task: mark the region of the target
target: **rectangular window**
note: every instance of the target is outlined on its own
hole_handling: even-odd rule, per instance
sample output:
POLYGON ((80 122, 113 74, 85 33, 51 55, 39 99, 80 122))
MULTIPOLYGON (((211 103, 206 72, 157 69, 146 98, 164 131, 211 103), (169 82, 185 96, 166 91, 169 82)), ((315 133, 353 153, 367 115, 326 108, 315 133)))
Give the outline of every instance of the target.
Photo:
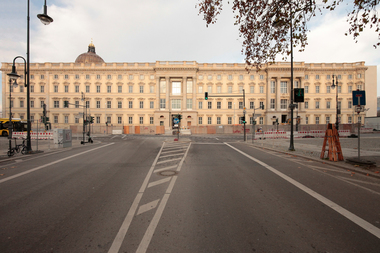
POLYGON ((165 109, 166 107, 166 99, 160 99, 160 107, 161 109, 165 109))
POLYGON ((315 88, 317 89, 315 90, 317 94, 318 93, 320 92, 320 86, 316 86, 315 88))
POLYGON ((90 86, 88 85, 87 84, 85 90, 86 88, 86 93, 89 93, 90 91, 90 86))
POLYGON ((288 101, 287 99, 281 99, 280 103, 281 101, 281 109, 287 109, 288 101))
MULTIPOLYGON (((24 106, 24 101, 22 100, 20 100, 20 108, 23 108, 24 106)), ((9 121, 8 120, 8 122, 9 122, 9 121)))
POLYGON ((198 93, 203 93, 203 86, 198 86, 198 93))
POLYGON ((44 75, 40 75, 40 79, 44 79, 44 75))
POLYGON ((133 80, 134 78, 134 76, 133 75, 129 75, 128 78, 129 80, 133 80))
POLYGON ((243 102, 239 102, 239 109, 243 109, 243 102))
POLYGON ((150 87, 150 93, 154 93, 154 86, 152 84, 150 87))
POLYGON ((79 93, 79 86, 77 84, 75 87, 75 92, 78 93, 79 93))
POLYGON ((90 101, 86 101, 85 104, 86 108, 90 108, 90 101))
POLYGON ((118 86, 118 93, 122 93, 122 86, 118 86))
POLYGON ((153 125, 154 123, 154 117, 150 117, 150 124, 153 125))
POLYGON ((230 100, 228 103, 228 109, 232 109, 232 102, 230 100))
POLYGON ((150 101, 150 109, 154 109, 154 101, 150 101))
POLYGON ((212 86, 208 86, 208 93, 212 93, 212 86))
POLYGON ((243 80, 244 79, 243 75, 239 75, 239 80, 243 80))
POLYGON ((109 84, 107 87, 107 93, 111 93, 111 86, 109 84))
POLYGON ((54 123, 58 123, 58 116, 54 116, 54 123))
POLYGON ((140 75, 139 78, 140 80, 144 80, 145 78, 145 76, 144 75, 140 75))
POLYGON ((59 101, 54 101, 54 108, 59 108, 59 101))
POLYGON ((79 75, 77 73, 75 76, 75 79, 79 79, 79 75))
POLYGON ((202 117, 199 117, 198 120, 198 124, 201 125, 202 123, 202 117))
POLYGON ((68 124, 68 116, 64 116, 64 123, 67 124, 68 124))
POLYGON ((180 95, 181 93, 181 82, 174 82, 173 80, 172 85, 172 94, 175 95, 180 95))
POLYGON ((328 116, 326 116, 326 124, 329 124, 330 122, 330 117, 328 116))
POLYGON ((192 93, 193 91, 193 84, 192 80, 187 80, 187 90, 186 88, 187 92, 188 93, 192 93))
POLYGON ((34 101, 32 101, 34 100, 30 101, 30 107, 33 108, 34 108, 34 101))
POLYGON ((298 81, 294 81, 294 87, 292 88, 299 88, 299 82, 298 81))
POLYGON ((351 109, 352 107, 352 101, 348 101, 348 108, 351 109))
POLYGON ((260 75, 259 79, 260 77, 260 80, 262 80, 264 79, 264 75, 260 75))
POLYGON ((111 75, 107 75, 107 79, 109 80, 113 78, 112 77, 111 75))
POLYGON ((144 108, 144 101, 140 101, 139 104, 139 108, 142 109, 144 108))
POLYGON ((328 80, 332 78, 331 77, 330 75, 326 75, 326 79, 328 80))
POLYGON ((316 75, 315 78, 317 81, 319 79, 319 75, 316 75))
POLYGON ((219 101, 217 101, 217 109, 221 109, 221 102, 219 101))
POLYGON ((85 78, 88 80, 89 78, 90 80, 90 75, 87 74, 85 78))
POLYGON ((34 86, 32 84, 30 87, 30 92, 33 93, 34 93, 34 86))
POLYGON ((232 124, 232 117, 228 117, 228 124, 232 124))
POLYGON ((217 124, 219 124, 220 126, 221 122, 221 117, 217 117, 217 124))
POLYGON ((260 86, 260 93, 263 94, 264 92, 264 86, 260 86))
POLYGON ((172 99, 172 109, 181 109, 181 99, 172 99))
POLYGON ((342 86, 338 86, 338 93, 341 93, 342 88, 341 90, 342 86))
POLYGON ((326 93, 331 93, 331 86, 327 86, 326 89, 326 93))
POLYGON ((79 108, 79 101, 75 101, 75 108, 79 108))
POLYGON ((143 120, 144 118, 143 117, 139 117, 139 122, 141 125, 144 124, 143 120))
POLYGON ((254 109, 254 101, 250 101, 250 109, 254 109))
POLYGON ((107 108, 111 108, 111 101, 107 101, 107 108))
POLYGON ((122 75, 118 75, 118 79, 121 80, 122 79, 122 75))
POLYGON ((58 85, 55 85, 54 88, 54 92, 57 93, 58 91, 58 85))
POLYGON ((254 93, 254 86, 250 86, 250 93, 254 93))
POLYGON ((210 117, 208 117, 208 124, 212 124, 212 118, 210 117))
POLYGON ((198 102, 198 107, 199 109, 203 109, 203 102, 201 101, 198 102))
POLYGON ((217 86, 217 93, 221 93, 221 89, 222 87, 221 86, 217 86))
POLYGON ((319 124, 319 117, 317 115, 315 118, 315 123, 318 124, 319 124))
POLYGON ((34 79, 34 75, 30 75, 30 79, 34 79))
POLYGON ((192 109, 192 104, 193 100, 192 99, 188 99, 186 100, 187 104, 186 102, 187 109, 192 109))
POLYGON ((54 76, 54 79, 58 79, 58 75, 56 73, 54 76))
POLYGON ((352 117, 350 115, 348 118, 348 124, 352 124, 352 117))
POLYGON ((259 124, 262 125, 263 125, 263 117, 260 117, 259 120, 259 124))
POLYGON ((11 100, 10 103, 10 107, 13 108, 14 107, 13 104, 13 100, 11 100))
POLYGON ((118 107, 119 109, 122 108, 122 101, 118 101, 118 107))
POLYGON ((232 86, 228 86, 228 93, 232 93, 232 89, 233 87, 232 86))
POLYGON ((208 101, 208 109, 212 109, 212 102, 210 101, 208 101))
POLYGON ((352 79, 352 75, 350 73, 348 76, 348 79, 352 79))
POLYGON ((243 86, 239 86, 239 93, 243 93, 243 86))
POLYGON ((131 93, 133 93, 133 86, 131 84, 128 88, 128 92, 131 93))
POLYGON ((309 93, 308 90, 309 92, 309 86, 305 86, 304 89, 304 93, 306 93, 304 94, 309 93))
POLYGON ((275 109, 275 99, 270 99, 270 109, 275 109))
POLYGON ((64 92, 67 93, 69 92, 69 87, 70 86, 66 85, 64 87, 64 92))
POLYGON ((78 124, 79 122, 79 118, 75 118, 75 123, 78 124))
POLYGON ((338 101, 338 109, 341 109, 341 101, 338 101))
POLYGON ((233 78, 233 76, 232 75, 228 75, 228 80, 232 80, 233 78))
POLYGON ((100 101, 96 101, 96 108, 100 108, 100 101))
POLYGON ((217 75, 217 80, 221 80, 221 75, 217 75))
POLYGON ((96 92, 99 93, 100 93, 100 86, 98 86, 100 85, 96 86, 96 92))
POLYGON ((128 122, 129 124, 133 124, 133 117, 129 116, 131 117, 128 117, 128 122))
POLYGON ((97 116, 96 119, 96 123, 99 124, 100 122, 100 116, 97 116))
POLYGON ((101 76, 100 75, 96 75, 96 79, 101 79, 101 76))
POLYGON ((133 107, 133 101, 129 101, 128 105, 129 103, 129 109, 132 109, 133 107))
POLYGON ((275 92, 275 88, 276 82, 275 81, 271 81, 271 93, 274 94, 275 92))
POLYGON ((105 121, 109 124, 111 124, 111 117, 109 116, 107 116, 107 121, 105 121))
POLYGON ((326 103, 326 108, 329 109, 331 108, 331 103, 332 102, 328 101, 326 103))
POLYGON ((315 108, 318 109, 320 108, 320 104, 319 101, 316 101, 315 104, 315 108))
POLYGON ((287 90, 287 81, 281 81, 280 84, 281 93, 284 94, 288 93, 287 90))
POLYGON ((348 93, 352 93, 352 86, 348 86, 348 93))
POLYGON ((304 105, 305 109, 308 109, 308 102, 306 102, 308 101, 304 102, 304 105))
POLYGON ((64 76, 64 79, 69 79, 69 77, 66 73, 64 76))
POLYGON ((261 101, 259 107, 262 108, 264 107, 264 103, 265 102, 261 101))
POLYGON ((254 75, 250 75, 250 80, 254 80, 254 75))
POLYGON ((161 79, 160 82, 160 93, 166 93, 166 80, 165 79, 161 79))
POLYGON ((309 117, 305 117, 305 124, 308 124, 309 122, 309 117))
POLYGON ((140 86, 139 88, 140 88, 139 92, 142 93, 144 93, 144 86, 140 86))
POLYGON ((309 79, 308 75, 305 75, 305 79, 308 80, 309 79))
POLYGON ((122 124, 122 117, 119 116, 118 119, 118 124, 122 124))

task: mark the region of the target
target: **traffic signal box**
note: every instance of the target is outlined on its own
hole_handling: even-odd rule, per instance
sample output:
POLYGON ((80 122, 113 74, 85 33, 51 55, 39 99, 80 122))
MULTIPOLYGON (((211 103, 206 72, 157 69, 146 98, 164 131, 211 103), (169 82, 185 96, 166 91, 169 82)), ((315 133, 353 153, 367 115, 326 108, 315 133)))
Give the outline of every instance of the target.
POLYGON ((208 92, 205 92, 205 100, 208 100, 208 92))
POLYGON ((245 124, 246 123, 245 118, 245 116, 244 116, 240 118, 242 124, 245 124))
POLYGON ((294 88, 294 102, 304 102, 304 88, 294 88))

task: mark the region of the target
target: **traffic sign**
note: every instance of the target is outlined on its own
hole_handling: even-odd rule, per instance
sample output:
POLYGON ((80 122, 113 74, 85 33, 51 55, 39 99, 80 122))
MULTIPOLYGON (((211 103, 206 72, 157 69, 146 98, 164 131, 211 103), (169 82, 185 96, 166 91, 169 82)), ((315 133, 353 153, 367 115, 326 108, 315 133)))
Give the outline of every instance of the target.
POLYGON ((178 124, 179 123, 179 119, 178 118, 174 118, 173 122, 176 124, 178 124))
POLYGON ((356 105, 366 105, 365 92, 366 91, 362 91, 358 90, 356 91, 352 91, 352 97, 354 107, 356 105))

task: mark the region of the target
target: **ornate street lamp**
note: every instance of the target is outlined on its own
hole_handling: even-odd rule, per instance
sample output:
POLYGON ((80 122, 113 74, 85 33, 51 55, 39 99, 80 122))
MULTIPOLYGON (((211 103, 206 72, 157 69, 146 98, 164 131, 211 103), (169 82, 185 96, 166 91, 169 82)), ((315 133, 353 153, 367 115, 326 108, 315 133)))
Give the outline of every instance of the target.
POLYGON ((335 89, 336 86, 336 119, 335 124, 337 130, 339 130, 339 117, 340 111, 338 105, 338 78, 334 75, 332 75, 333 81, 332 79, 332 84, 331 88, 334 89, 335 89), (335 84, 335 76, 336 78, 336 85, 335 84))
POLYGON ((12 89, 12 81, 14 81, 13 86, 13 88, 16 88, 18 86, 16 80, 19 76, 18 75, 14 73, 13 68, 12 69, 12 73, 7 74, 9 77, 9 89, 10 87, 9 94, 9 116, 8 131, 9 147, 8 156, 9 156, 13 155, 12 146, 12 134, 13 130, 12 115, 12 101, 11 97, 12 89))
MULTIPOLYGON (((27 3, 27 55, 26 64, 25 77, 26 75, 25 87, 27 87, 27 142, 27 153, 30 153, 32 151, 31 144, 31 138, 30 133, 31 129, 30 108, 30 53, 30 0, 28 0, 27 3)), ((47 15, 47 11, 46 0, 45 0, 44 7, 44 12, 43 14, 39 14, 36 16, 40 19, 43 24, 47 25, 54 21, 53 20, 53 19, 47 15)), ((16 73, 17 76, 17 73, 13 69, 15 70, 15 61, 17 58, 21 58, 25 60, 25 59, 19 56, 14 59, 12 69, 12 73, 16 73)), ((14 77, 17 79, 15 75, 14 77)))

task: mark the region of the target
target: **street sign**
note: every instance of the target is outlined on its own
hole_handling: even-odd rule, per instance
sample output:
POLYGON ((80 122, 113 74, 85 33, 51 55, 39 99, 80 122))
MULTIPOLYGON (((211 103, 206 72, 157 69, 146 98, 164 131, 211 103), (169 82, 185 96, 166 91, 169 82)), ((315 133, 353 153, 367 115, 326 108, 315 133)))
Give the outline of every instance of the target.
POLYGON ((174 118, 173 122, 176 124, 178 124, 179 123, 179 119, 178 118, 174 118))
POLYGON ((352 91, 352 97, 354 107, 356 105, 366 105, 365 92, 366 91, 362 91, 358 90, 356 91, 352 91))

